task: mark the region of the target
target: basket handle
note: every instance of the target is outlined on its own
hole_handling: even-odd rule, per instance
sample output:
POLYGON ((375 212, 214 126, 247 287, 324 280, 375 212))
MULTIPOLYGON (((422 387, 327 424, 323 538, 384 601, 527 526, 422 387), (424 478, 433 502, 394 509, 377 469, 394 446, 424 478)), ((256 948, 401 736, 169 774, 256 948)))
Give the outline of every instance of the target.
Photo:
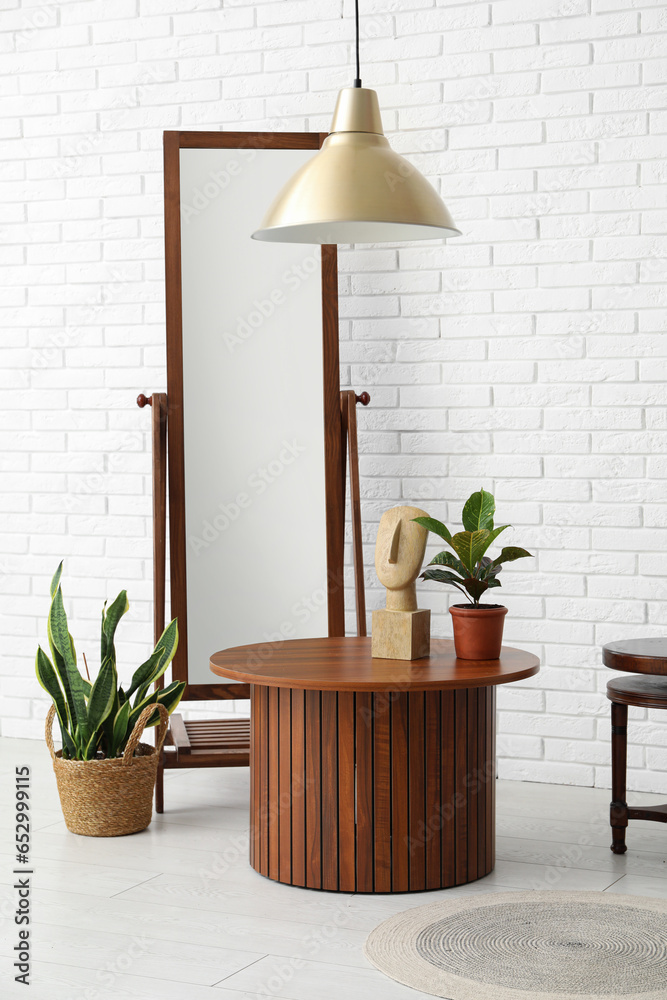
POLYGON ((157 709, 160 716, 160 723, 158 727, 156 739, 156 753, 159 757, 165 739, 169 723, 169 713, 163 704, 154 703, 146 706, 139 717, 128 741, 123 757, 123 766, 130 766, 133 755, 147 722, 157 709))
POLYGON ((46 718, 45 727, 45 740, 52 759, 55 763, 56 758, 53 740, 52 727, 56 712, 54 704, 51 704, 46 718))
MULTIPOLYGON (((148 720, 157 708, 160 716, 160 722, 157 733, 156 744, 156 754, 160 754, 166 735, 169 723, 169 714, 164 706, 158 703, 146 706, 136 723, 126 747, 123 757, 123 766, 128 766, 131 762, 134 752, 148 720)), ((45 729, 45 738, 52 760, 56 760, 52 731, 53 723, 56 714, 55 705, 51 704, 46 718, 45 729)))

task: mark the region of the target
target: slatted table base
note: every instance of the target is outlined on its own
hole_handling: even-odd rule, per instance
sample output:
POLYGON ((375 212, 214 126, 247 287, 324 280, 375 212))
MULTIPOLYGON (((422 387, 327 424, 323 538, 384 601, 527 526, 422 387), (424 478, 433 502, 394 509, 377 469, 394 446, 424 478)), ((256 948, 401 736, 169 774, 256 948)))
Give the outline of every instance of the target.
POLYGON ((324 692, 253 685, 251 689, 251 864, 259 873, 281 882, 315 889, 373 893, 420 891, 464 884, 490 873, 495 861, 495 691, 493 687, 421 692, 324 692))

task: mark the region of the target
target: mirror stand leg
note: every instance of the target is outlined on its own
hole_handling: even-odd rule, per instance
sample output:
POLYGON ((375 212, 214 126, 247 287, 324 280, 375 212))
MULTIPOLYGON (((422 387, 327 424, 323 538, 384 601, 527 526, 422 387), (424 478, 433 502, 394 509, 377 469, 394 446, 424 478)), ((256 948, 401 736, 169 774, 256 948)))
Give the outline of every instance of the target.
POLYGON ((162 814, 164 810, 164 768, 161 760, 158 765, 157 771, 155 791, 155 809, 158 814, 162 814))

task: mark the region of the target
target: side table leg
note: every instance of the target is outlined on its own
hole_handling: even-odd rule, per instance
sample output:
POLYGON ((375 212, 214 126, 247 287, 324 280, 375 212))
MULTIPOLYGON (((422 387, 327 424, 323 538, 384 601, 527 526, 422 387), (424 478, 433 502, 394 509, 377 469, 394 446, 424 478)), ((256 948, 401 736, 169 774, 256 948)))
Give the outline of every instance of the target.
POLYGON ((612 748, 612 800, 610 810, 610 820, 613 838, 611 846, 612 853, 623 854, 627 849, 625 841, 628 818, 628 809, 626 799, 627 741, 627 728, 628 706, 612 702, 611 710, 612 748))

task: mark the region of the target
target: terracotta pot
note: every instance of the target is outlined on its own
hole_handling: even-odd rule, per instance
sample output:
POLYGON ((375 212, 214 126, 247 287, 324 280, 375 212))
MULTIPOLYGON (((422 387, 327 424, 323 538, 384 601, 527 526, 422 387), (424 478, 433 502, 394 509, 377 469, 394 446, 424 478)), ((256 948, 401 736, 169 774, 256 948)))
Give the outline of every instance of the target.
POLYGON ((504 622, 504 618, 507 613, 507 608, 500 605, 481 605, 477 607, 470 605, 455 605, 449 608, 453 621, 455 650, 458 658, 473 660, 488 660, 500 658, 504 622))

